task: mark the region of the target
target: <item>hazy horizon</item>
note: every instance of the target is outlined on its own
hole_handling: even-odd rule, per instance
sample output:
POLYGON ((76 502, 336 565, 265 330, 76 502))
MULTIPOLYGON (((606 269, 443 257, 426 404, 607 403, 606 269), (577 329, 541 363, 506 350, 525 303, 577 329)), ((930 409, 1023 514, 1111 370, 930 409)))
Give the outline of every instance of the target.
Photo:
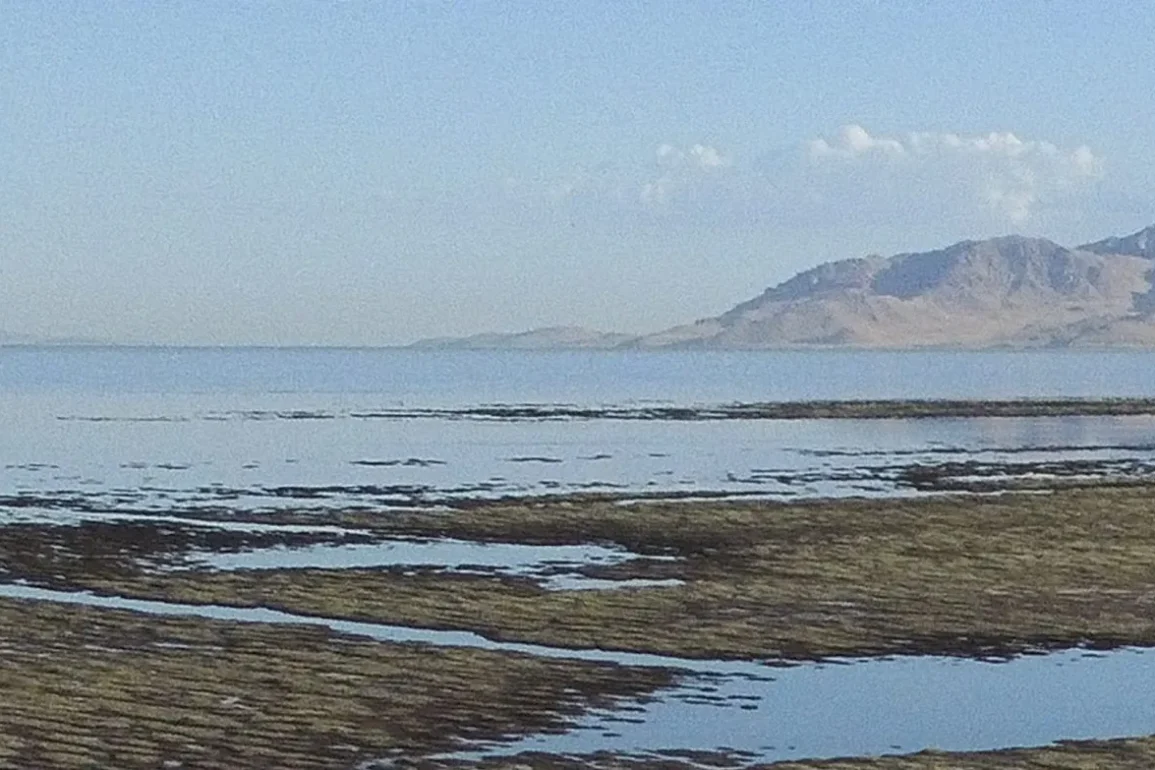
POLYGON ((833 259, 922 250, 1008 233, 1044 236, 1068 245, 1134 232, 1155 222, 1154 72, 1140 65, 1155 30, 1155 9, 1135 2, 1103 10, 1068 0, 945 6, 882 0, 796 4, 685 3, 674 7, 619 3, 377 2, 373 0, 185 1, 157 4, 17 0, 1 9, 0 175, 0 338, 70 338, 157 345, 392 346, 424 338, 571 325, 644 334, 719 313, 808 267, 833 259))

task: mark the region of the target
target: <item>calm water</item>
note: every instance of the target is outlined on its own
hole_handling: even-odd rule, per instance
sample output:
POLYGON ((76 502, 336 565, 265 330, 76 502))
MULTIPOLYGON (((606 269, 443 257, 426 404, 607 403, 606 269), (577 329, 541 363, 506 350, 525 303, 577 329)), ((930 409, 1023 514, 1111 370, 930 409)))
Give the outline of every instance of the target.
POLYGON ((1054 457, 1053 447, 1074 447, 1064 458, 1154 461, 1155 429, 1151 418, 832 421, 735 421, 692 423, 656 421, 513 422, 372 418, 374 410, 419 407, 465 407, 488 403, 627 405, 655 403, 683 405, 822 398, 1081 396, 1155 395, 1147 353, 504 353, 355 350, 0 348, 0 469, 0 495, 70 496, 74 505, 0 507, 0 517, 67 516, 70 509, 142 512, 204 507, 248 508, 422 505, 458 498, 596 491, 653 493, 706 491, 785 497, 895 493, 895 464, 967 457, 998 463, 1010 449, 1021 462, 1054 457))
POLYGON ((657 402, 682 403, 863 398, 1002 398, 1028 396, 1155 396, 1155 383, 1150 376, 1153 354, 1144 352, 1046 351, 1014 352, 453 352, 347 349, 230 349, 32 348, 0 348, 0 394, 69 394, 113 398, 129 395, 211 394, 249 397, 282 394, 344 397, 372 396, 371 402, 417 406, 443 406, 501 402, 577 403, 582 404, 657 402))
MULTIPOLYGON (((1145 474, 1155 467, 1155 420, 1151 418, 1060 418, 686 422, 593 420, 563 422, 374 418, 373 410, 531 403, 593 406, 696 405, 756 401, 873 398, 970 398, 1155 396, 1151 354, 1138 352, 896 353, 455 353, 364 350, 0 348, 0 523, 146 517, 173 522, 195 508, 263 510, 360 506, 384 513, 394 506, 433 505, 460 498, 576 492, 744 494, 783 498, 908 494, 900 470, 912 463, 1082 463, 1145 474)), ((928 658, 767 671, 752 664, 692 663, 647 656, 502 645, 468 634, 311 619, 339 630, 390 639, 467 645, 648 665, 706 666, 725 674, 769 673, 773 682, 730 676, 667 693, 637 713, 592 715, 567 735, 528 739, 514 748, 580 752, 605 748, 644 753, 665 749, 730 747, 770 759, 919 750, 928 747, 974 749, 1155 732, 1155 663, 1150 652, 1122 651, 1098 658, 1075 651, 999 665, 928 658)), ((473 565, 536 578, 549 588, 606 588, 575 576, 578 565, 617 562, 632 555, 604 549, 539 549, 457 543, 351 544, 192 557, 222 569, 390 564, 473 565)), ((0 594, 271 623, 301 619, 265 610, 187 607, 59 594, 8 584, 0 594)))

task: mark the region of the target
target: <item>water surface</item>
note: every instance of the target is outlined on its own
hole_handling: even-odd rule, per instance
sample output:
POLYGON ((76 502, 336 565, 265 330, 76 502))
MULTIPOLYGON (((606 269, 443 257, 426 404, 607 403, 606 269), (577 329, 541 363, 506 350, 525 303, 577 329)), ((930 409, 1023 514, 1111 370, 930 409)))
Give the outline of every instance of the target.
MULTIPOLYGON (((511 421, 380 418, 375 414, 417 409, 460 409, 489 403, 640 407, 831 399, 1004 399, 1030 397, 1154 397, 1153 356, 1146 352, 1042 351, 1020 352, 513 353, 362 350, 0 348, 0 523, 133 519, 175 523, 206 512, 222 520, 197 526, 261 527, 227 520, 233 512, 359 508, 387 515, 396 508, 441 506, 481 498, 578 493, 747 495, 791 499, 826 496, 915 494, 902 472, 911 466, 954 463, 960 478, 1015 464, 1022 476, 1070 473, 1150 475, 1155 467, 1155 417, 1094 417, 907 420, 511 421)), ((500 750, 661 752, 665 750, 728 748, 761 760, 905 752, 928 748, 970 750, 1155 733, 1155 652, 1123 650, 1101 655, 1075 650, 999 663, 929 657, 771 668, 762 665, 494 642, 475 634, 313 618, 270 610, 167 604, 3 585, 0 596, 76 603, 150 613, 273 623, 309 623, 382 640, 465 646, 620 664, 677 667, 690 672, 684 685, 633 711, 590 715, 565 735, 534 737, 500 750)), ((549 553, 444 541, 420 554, 395 544, 355 543, 200 557, 202 565, 221 569, 416 564, 462 568, 466 563, 555 582, 549 587, 612 587, 580 582, 576 568, 632 557, 609 548, 549 553)))

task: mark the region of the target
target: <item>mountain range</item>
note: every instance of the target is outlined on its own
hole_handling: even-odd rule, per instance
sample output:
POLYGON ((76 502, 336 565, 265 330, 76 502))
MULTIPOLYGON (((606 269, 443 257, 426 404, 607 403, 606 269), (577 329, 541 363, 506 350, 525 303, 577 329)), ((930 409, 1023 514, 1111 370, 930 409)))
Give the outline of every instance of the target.
POLYGON ((827 263, 803 272, 720 315, 646 335, 608 333, 575 327, 553 327, 512 334, 481 334, 468 337, 422 340, 413 347, 443 349, 756 349, 815 347, 909 348, 938 347, 1155 346, 1155 225, 1128 236, 1108 238, 1069 249, 1047 239, 1012 235, 976 241, 964 241, 936 251, 850 259, 827 263))

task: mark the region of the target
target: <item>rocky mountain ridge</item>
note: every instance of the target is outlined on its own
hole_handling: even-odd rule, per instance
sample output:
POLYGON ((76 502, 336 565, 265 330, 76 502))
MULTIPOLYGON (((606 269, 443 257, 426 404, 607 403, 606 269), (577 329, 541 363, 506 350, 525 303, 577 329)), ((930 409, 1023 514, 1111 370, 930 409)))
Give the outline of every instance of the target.
POLYGON ((962 242, 935 251, 841 260, 807 270, 720 315, 649 335, 633 336, 566 327, 505 335, 479 335, 459 340, 426 341, 424 347, 519 348, 755 349, 808 347, 910 348, 927 347, 1155 346, 1155 230, 1154 226, 1128 236, 1109 238, 1070 249, 1046 239, 1011 236, 962 242))

